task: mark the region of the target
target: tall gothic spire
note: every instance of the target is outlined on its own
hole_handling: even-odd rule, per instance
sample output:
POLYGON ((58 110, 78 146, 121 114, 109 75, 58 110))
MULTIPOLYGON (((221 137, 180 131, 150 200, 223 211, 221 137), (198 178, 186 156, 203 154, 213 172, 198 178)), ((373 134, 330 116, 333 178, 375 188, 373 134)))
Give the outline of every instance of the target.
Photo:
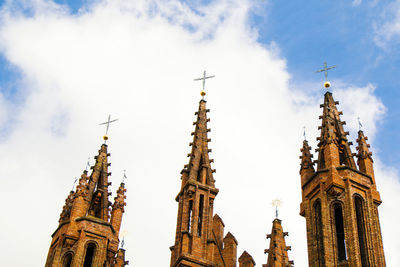
POLYGON ((286 246, 285 238, 288 234, 288 232, 284 232, 281 224, 281 220, 280 221, 278 218, 274 219, 271 234, 267 234, 267 238, 271 239, 270 241, 270 245, 269 249, 265 249, 264 253, 268 253, 268 257, 267 264, 261 265, 264 267, 288 267, 293 266, 294 262, 289 260, 288 254, 287 250, 291 250, 291 246, 286 246))
POLYGON ((208 132, 212 131, 207 127, 207 123, 211 120, 207 116, 209 109, 206 108, 206 100, 201 100, 199 104, 199 110, 194 114, 197 115, 197 120, 192 124, 195 125, 195 129, 192 133, 193 137, 193 141, 189 144, 192 148, 191 153, 188 154, 189 160, 189 164, 185 165, 184 169, 182 170, 183 178, 182 185, 184 185, 187 180, 194 180, 207 185, 214 187, 215 183, 213 176, 214 171, 211 167, 211 163, 214 160, 209 158, 209 154, 212 150, 208 148, 208 143, 212 140, 208 138, 208 132))
POLYGON ((107 144, 102 144, 97 156, 95 165, 91 167, 92 171, 89 177, 86 169, 81 176, 75 192, 72 190, 67 198, 61 214, 58 227, 52 236, 52 240, 46 263, 46 267, 70 266, 115 266, 123 266, 127 263, 124 259, 124 250, 119 250, 119 233, 122 217, 124 210, 125 189, 122 183, 118 190, 113 207, 111 221, 110 218, 110 207, 112 203, 109 200, 108 186, 112 185, 108 181, 108 177, 112 174, 107 171, 110 164, 107 159, 110 155, 107 151, 107 144))
POLYGON ((323 108, 323 115, 319 117, 322 121, 322 126, 318 127, 321 129, 321 136, 316 139, 319 141, 317 150, 319 153, 317 164, 317 170, 333 167, 337 167, 341 165, 345 165, 355 169, 356 167, 350 148, 351 142, 348 142, 347 136, 349 132, 344 131, 343 125, 346 125, 345 121, 341 121, 340 117, 343 113, 337 110, 336 104, 340 103, 334 100, 331 92, 325 92, 324 103, 319 106, 323 108))

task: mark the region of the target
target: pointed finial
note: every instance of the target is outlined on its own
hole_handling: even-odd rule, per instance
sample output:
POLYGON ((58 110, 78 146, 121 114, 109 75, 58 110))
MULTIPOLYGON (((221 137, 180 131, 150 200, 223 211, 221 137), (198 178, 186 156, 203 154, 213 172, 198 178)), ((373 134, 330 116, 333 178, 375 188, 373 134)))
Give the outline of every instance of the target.
POLYGON ((303 129, 303 133, 304 141, 307 141, 306 134, 306 128, 304 125, 303 129))
POLYGON ((360 117, 357 117, 358 121, 359 131, 362 131, 362 125, 360 119, 360 117))
POLYGON ((75 176, 74 181, 71 191, 73 191, 75 187, 76 181, 77 183, 78 177, 77 179, 75 176))
POLYGON ((122 238, 121 245, 122 250, 124 248, 125 242, 124 240, 128 233, 126 229, 122 231, 121 234, 122 238))
POLYGON ((277 219, 279 214, 278 211, 278 206, 279 208, 282 204, 282 201, 279 199, 274 199, 271 203, 272 206, 275 207, 275 215, 277 219))
POLYGON ((324 61, 324 65, 323 69, 317 70, 316 73, 324 72, 325 78, 324 87, 328 90, 331 86, 330 82, 327 80, 328 76, 328 70, 330 70, 336 68, 336 65, 334 66, 327 67, 327 63, 325 62, 324 61))
POLYGON ((87 172, 90 167, 90 157, 88 157, 88 159, 85 170, 86 170, 87 172))
POLYGON ((127 170, 123 170, 123 175, 122 182, 123 184, 126 178, 127 180, 126 171, 127 170))
POLYGON ((118 119, 111 120, 111 115, 109 115, 108 118, 109 119, 105 122, 98 124, 101 125, 106 125, 106 132, 104 136, 103 137, 103 138, 105 144, 108 139, 108 135, 109 125, 114 122, 118 120, 118 119))
POLYGON ((215 75, 210 76, 206 76, 206 71, 203 72, 203 77, 194 79, 194 81, 197 81, 202 80, 202 90, 200 94, 201 94, 203 101, 204 99, 205 94, 206 96, 205 87, 205 83, 206 79, 209 79, 215 77, 215 75))

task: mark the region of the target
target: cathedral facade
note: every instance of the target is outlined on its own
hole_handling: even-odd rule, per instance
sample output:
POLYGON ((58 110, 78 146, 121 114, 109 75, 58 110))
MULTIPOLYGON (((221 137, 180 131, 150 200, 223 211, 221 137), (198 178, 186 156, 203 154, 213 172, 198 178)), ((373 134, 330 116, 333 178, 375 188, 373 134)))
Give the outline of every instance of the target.
MULTIPOLYGON (((352 153, 347 137, 349 133, 344 130, 339 111, 331 93, 327 92, 324 96, 322 118, 321 132, 317 150, 318 156, 315 162, 308 142, 304 140, 300 155, 301 163, 300 173, 302 200, 300 207, 300 215, 306 219, 309 267, 386 267, 379 220, 378 207, 382 203, 376 184, 374 173, 372 155, 369 149, 368 139, 361 130, 358 132, 357 153, 352 153), (357 157, 357 166, 353 158, 357 157)), ((206 102, 203 98, 196 113, 197 119, 193 124, 196 128, 192 133, 193 138, 188 163, 181 172, 181 186, 175 199, 178 204, 177 220, 174 243, 171 247, 170 267, 254 267, 256 263, 250 254, 245 250, 239 258, 237 252, 238 241, 231 232, 225 233, 225 225, 222 219, 213 212, 219 190, 216 187, 211 164, 208 133, 209 111, 206 106, 206 102)), ((125 185, 121 183, 113 204, 108 199, 109 195, 108 190, 109 182, 107 145, 103 144, 100 149, 92 173, 83 172, 75 191, 71 191, 65 202, 59 221, 59 225, 53 234, 45 267, 92 267, 120 267, 129 263, 125 260, 125 250, 119 247, 119 234, 125 203, 125 185)), ((292 247, 286 245, 285 238, 289 233, 283 230, 282 221, 277 218, 273 220, 271 234, 266 235, 269 240, 269 248, 264 251, 267 255, 265 267, 289 267, 294 265, 288 254, 292 247)))

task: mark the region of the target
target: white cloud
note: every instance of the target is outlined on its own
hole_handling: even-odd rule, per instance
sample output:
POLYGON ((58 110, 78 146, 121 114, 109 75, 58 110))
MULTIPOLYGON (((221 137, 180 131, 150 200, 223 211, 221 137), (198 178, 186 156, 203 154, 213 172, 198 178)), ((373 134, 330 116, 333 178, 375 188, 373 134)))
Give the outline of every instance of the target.
MULTIPOLYGON (((120 120, 111 127, 109 146, 111 154, 114 189, 122 177, 122 170, 127 169, 128 203, 122 228, 130 231, 126 239, 127 258, 137 266, 148 266, 148 258, 153 260, 151 266, 166 266, 169 262, 169 248, 174 242, 177 207, 174 198, 180 187, 179 171, 187 161, 186 155, 199 94, 200 85, 191 81, 205 69, 216 77, 207 83, 207 103, 211 111, 211 133, 216 183, 220 191, 215 203, 216 209, 226 223, 226 232, 231 231, 239 241, 239 255, 245 249, 254 257, 258 265, 267 262, 263 250, 269 245, 264 235, 270 232, 273 210, 269 202, 278 196, 285 202, 280 212, 285 230, 291 232, 286 242, 294 248, 290 255, 298 266, 306 266, 307 258, 304 219, 298 215, 300 198, 299 153, 303 125, 307 126, 312 141, 316 138, 321 94, 309 96, 296 92, 289 87, 289 73, 276 45, 264 46, 257 42, 257 32, 247 24, 248 11, 254 6, 248 1, 217 1, 193 10, 186 5, 172 0, 166 2, 137 0, 98 2, 81 10, 77 15, 69 15, 66 9, 48 1, 36 1, 31 17, 16 13, 11 2, 2 10, 3 21, 0 31, 0 46, 7 59, 18 67, 23 74, 20 91, 24 93, 25 101, 17 108, 13 105, 4 112, 15 112, 14 130, 0 146, 0 167, 4 178, 0 194, 6 203, 0 227, 3 231, 0 248, 7 256, 3 265, 16 266, 15 257, 19 258, 19 266, 43 266, 50 242, 50 236, 56 228, 59 214, 74 178, 84 169, 88 155, 95 156, 104 130, 96 125, 111 114, 120 120), (25 258, 17 257, 18 251, 25 251, 25 258)), ((383 105, 373 94, 373 86, 368 85, 364 88, 349 88, 335 93, 335 99, 343 102, 344 114, 360 114, 372 135, 376 132, 376 126, 384 111, 383 105), (346 103, 345 95, 354 97, 356 105, 346 103)), ((392 190, 398 187, 398 174, 390 172, 391 177, 377 171, 377 178, 384 202, 381 215, 388 266, 397 266, 399 259, 395 252, 398 245, 390 233, 396 208, 391 204, 399 200, 392 190)))
POLYGON ((362 2, 362 0, 353 0, 352 4, 353 6, 357 6, 361 4, 362 2))
POLYGON ((378 18, 373 24, 375 33, 374 40, 377 45, 382 48, 387 49, 391 43, 398 43, 400 35, 400 1, 396 0, 387 4, 384 8, 383 11, 378 18))

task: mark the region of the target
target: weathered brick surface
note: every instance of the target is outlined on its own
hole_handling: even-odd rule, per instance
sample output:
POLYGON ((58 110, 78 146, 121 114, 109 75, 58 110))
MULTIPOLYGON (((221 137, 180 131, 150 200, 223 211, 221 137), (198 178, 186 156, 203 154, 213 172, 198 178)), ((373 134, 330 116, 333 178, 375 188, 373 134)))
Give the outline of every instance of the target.
POLYGON ((357 140, 359 144, 357 157, 359 170, 355 164, 347 137, 348 133, 344 131, 340 117, 341 113, 337 109, 331 93, 327 92, 323 106, 322 124, 318 147, 317 171, 309 164, 312 156, 308 144, 304 142, 301 155, 302 162, 300 171, 302 190, 302 202, 300 206, 300 214, 306 218, 309 266, 340 266, 363 267, 368 266, 385 267, 385 262, 377 208, 381 202, 379 194, 376 188, 372 159, 362 131, 357 140), (342 230, 344 241, 343 243, 341 235, 342 230), (344 255, 341 251, 345 251, 344 255))
POLYGON ((119 241, 118 236, 125 204, 125 191, 123 182, 118 190, 111 213, 111 221, 109 216, 108 185, 108 176, 110 175, 107 171, 109 165, 107 161, 107 146, 103 144, 96 159, 92 174, 88 177, 86 171, 82 174, 75 192, 71 192, 61 213, 58 227, 52 236, 52 240, 46 263, 46 267, 64 267, 68 258, 72 255, 72 259, 69 266, 74 267, 78 267, 83 266, 88 248, 88 246, 95 246, 93 257, 92 266, 97 267, 104 267, 125 266, 125 250, 118 249, 119 241))

